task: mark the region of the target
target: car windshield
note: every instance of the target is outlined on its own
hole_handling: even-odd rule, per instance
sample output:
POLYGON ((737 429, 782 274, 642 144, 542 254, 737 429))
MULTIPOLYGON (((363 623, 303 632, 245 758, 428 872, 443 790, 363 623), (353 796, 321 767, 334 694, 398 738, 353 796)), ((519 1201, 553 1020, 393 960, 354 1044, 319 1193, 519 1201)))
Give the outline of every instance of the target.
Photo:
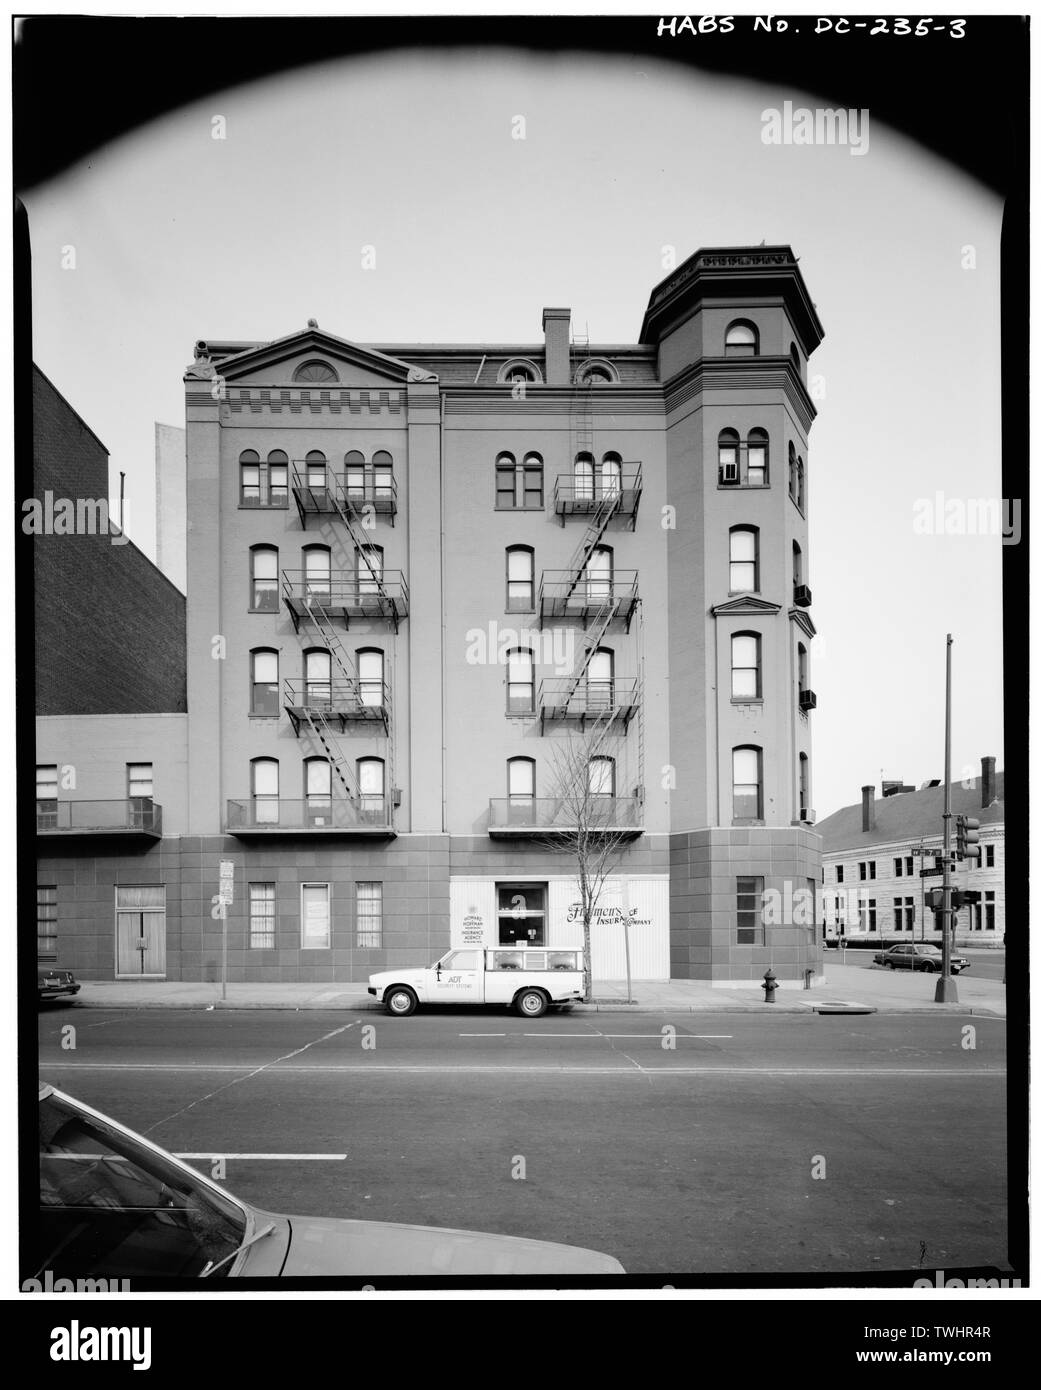
MULTIPOLYGON (((104 1124, 52 1094, 40 1102, 40 1215, 37 1272, 49 1271, 57 1277, 195 1277, 236 1250, 246 1237, 247 1219, 241 1207, 127 1133, 104 1124)), ((212 1274, 226 1277, 234 1261, 230 1261, 212 1274)))

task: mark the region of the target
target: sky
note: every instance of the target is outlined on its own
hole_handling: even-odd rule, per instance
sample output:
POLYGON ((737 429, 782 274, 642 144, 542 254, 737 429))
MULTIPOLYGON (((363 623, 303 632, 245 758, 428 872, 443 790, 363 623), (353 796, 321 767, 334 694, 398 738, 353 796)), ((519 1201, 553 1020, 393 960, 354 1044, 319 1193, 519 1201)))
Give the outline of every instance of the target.
POLYGON ((809 364, 819 415, 810 433, 808 582, 813 590, 814 800, 819 820, 886 778, 917 784, 943 775, 945 633, 954 634, 953 777, 969 776, 990 753, 1002 768, 1001 536, 951 533, 955 509, 973 499, 1000 499, 999 197, 869 115, 867 147, 764 144, 764 110, 817 106, 810 93, 678 69, 649 59, 500 50, 415 51, 323 64, 216 95, 127 136, 26 197, 33 250, 34 359, 110 450, 110 488, 125 470, 130 537, 154 559, 154 423, 184 425, 183 373, 198 339, 270 340, 303 328, 310 317, 335 335, 357 342, 541 342, 543 305, 570 305, 573 330, 601 343, 635 342, 651 288, 699 246, 791 244, 826 331, 809 364))

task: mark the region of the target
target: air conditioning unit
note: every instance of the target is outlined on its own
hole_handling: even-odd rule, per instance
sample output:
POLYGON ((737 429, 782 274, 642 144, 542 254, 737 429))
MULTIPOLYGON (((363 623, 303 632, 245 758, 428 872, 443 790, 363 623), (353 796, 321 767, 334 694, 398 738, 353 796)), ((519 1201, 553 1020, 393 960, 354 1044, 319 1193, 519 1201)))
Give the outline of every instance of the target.
POLYGON ((812 594, 810 589, 807 585, 799 584, 794 587, 794 602, 795 606, 803 608, 809 608, 812 603, 812 594))
POLYGON ((400 807, 402 800, 402 790, 399 788, 392 788, 392 803, 394 807, 400 807))
POLYGON ((817 702, 815 693, 809 689, 802 689, 799 693, 799 705, 801 710, 805 712, 816 708, 817 702))
POLYGON ((816 818, 815 810, 809 809, 802 811, 801 818, 804 823, 811 825, 815 824, 816 818))
POLYGON ((736 463, 728 463, 720 465, 719 476, 720 483, 724 484, 733 485, 739 483, 739 475, 738 464, 736 463))

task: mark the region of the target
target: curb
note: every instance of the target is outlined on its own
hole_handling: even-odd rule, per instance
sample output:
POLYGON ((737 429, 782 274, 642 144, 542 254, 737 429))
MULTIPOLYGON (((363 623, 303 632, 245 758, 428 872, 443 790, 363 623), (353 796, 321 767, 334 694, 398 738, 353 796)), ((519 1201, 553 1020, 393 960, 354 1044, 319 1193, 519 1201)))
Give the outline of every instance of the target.
MULTIPOLYGON (((325 1011, 386 1013, 381 1004, 367 999, 351 1003, 329 1001, 292 1003, 284 1002, 234 1001, 192 1002, 155 1000, 146 1002, 118 1003, 80 998, 65 1006, 75 1008, 97 1008, 128 1012, 160 1009, 196 1012, 236 1010, 271 1011, 325 1011)), ((691 1004, 632 1004, 608 1002, 581 1003, 564 1006, 575 1013, 676 1014, 688 1013, 763 1015, 813 1015, 833 1001, 822 1000, 798 1005, 757 1002, 744 1004, 725 1003, 691 1004)), ((860 1011, 867 1010, 886 1015, 921 1016, 951 1015, 992 1017, 1005 1020, 1006 1014, 988 1007, 967 1004, 893 1005, 848 1001, 860 1011)), ((832 1007, 828 1013, 840 1012, 832 1007)))

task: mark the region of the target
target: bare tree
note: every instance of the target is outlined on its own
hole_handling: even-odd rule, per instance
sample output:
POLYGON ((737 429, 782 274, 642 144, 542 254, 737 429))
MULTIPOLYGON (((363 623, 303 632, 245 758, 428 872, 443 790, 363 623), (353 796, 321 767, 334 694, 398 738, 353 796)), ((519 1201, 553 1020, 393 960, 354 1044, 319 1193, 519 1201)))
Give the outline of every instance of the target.
MULTIPOLYGON (((635 798, 619 798, 604 789, 598 778, 603 765, 592 761, 603 746, 603 736, 595 730, 585 734, 571 734, 556 743, 550 756, 552 796, 540 801, 540 822, 546 832, 535 841, 540 847, 573 859, 577 871, 583 931, 583 993, 585 1002, 592 1002, 592 928, 597 905, 606 882, 618 864, 626 844, 631 841, 637 813, 635 798)), ((631 1003, 631 981, 627 980, 627 991, 631 1003)), ((628 977, 628 945, 626 952, 628 977)))

